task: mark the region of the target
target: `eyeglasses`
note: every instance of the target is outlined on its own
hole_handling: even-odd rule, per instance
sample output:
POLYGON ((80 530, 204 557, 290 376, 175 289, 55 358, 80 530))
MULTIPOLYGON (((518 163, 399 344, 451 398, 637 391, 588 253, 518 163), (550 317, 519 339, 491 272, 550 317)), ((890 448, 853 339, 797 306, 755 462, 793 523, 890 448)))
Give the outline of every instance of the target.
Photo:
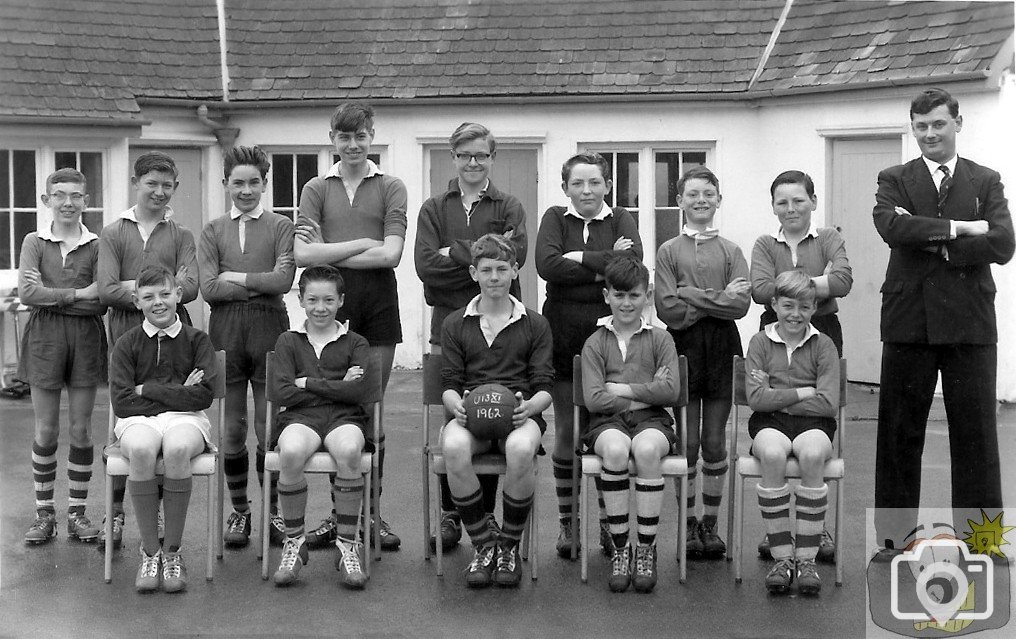
POLYGON ((489 161, 492 155, 487 153, 462 153, 458 152, 453 154, 457 160, 466 163, 472 160, 477 162, 479 164, 483 164, 489 161))
POLYGON ((57 203, 62 203, 70 199, 73 203, 78 204, 84 201, 85 195, 80 193, 68 194, 64 192, 58 192, 50 194, 49 198, 57 203))

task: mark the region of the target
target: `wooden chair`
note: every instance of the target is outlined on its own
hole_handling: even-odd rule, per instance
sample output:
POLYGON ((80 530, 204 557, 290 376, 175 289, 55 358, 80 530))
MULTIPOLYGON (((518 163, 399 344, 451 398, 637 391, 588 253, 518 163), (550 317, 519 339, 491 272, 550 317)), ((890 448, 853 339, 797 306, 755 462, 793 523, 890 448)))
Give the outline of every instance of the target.
MULTIPOLYGON (((836 481, 835 530, 835 584, 841 587, 843 581, 842 558, 842 526, 844 495, 845 463, 842 455, 845 432, 845 408, 847 401, 847 374, 846 359, 840 359, 840 396, 837 417, 837 429, 833 444, 834 456, 826 462, 823 474, 825 481, 836 481)), ((742 583, 743 532, 744 522, 744 483, 749 478, 760 479, 762 474, 760 460, 750 455, 737 457, 736 464, 732 463, 729 489, 730 505, 728 512, 728 531, 733 531, 732 552, 736 556, 735 569, 735 583, 742 583), (736 518, 737 528, 732 528, 736 518)), ((731 462, 737 453, 739 407, 747 407, 745 359, 734 355, 733 362, 733 422, 730 451, 731 462)), ((787 462, 786 475, 788 480, 801 480, 800 466, 794 456, 790 455, 787 462)))
MULTIPOLYGON (((373 536, 373 559, 380 562, 380 546, 379 529, 371 525, 371 505, 378 513, 377 504, 379 497, 377 476, 379 465, 379 456, 366 451, 361 454, 360 471, 364 477, 365 496, 361 515, 365 542, 373 536)), ((261 512, 261 543, 262 579, 267 580, 269 576, 269 522, 270 478, 268 473, 280 471, 279 453, 275 449, 265 452, 265 478, 262 489, 261 512)), ((378 441, 382 411, 381 400, 383 396, 380 355, 372 353, 365 375, 367 389, 361 403, 365 406, 372 406, 373 440, 378 441)), ((270 351, 266 356, 266 385, 267 411, 265 442, 272 442, 273 430, 279 414, 278 398, 272 381, 275 353, 270 351)), ((303 472, 313 474, 328 474, 337 472, 335 461, 328 452, 323 450, 313 454, 307 462, 303 472)), ((365 575, 370 576, 371 560, 366 560, 364 564, 365 575)))
MULTIPOLYGON (((206 579, 212 581, 214 574, 215 556, 222 557, 221 535, 223 490, 219 445, 225 412, 225 351, 215 351, 216 369, 214 396, 217 401, 217 420, 212 422, 210 450, 194 457, 191 462, 191 475, 208 477, 207 500, 207 554, 206 579)), ((114 433, 115 418, 111 401, 108 425, 107 444, 105 451, 107 458, 105 500, 105 539, 104 578, 106 583, 111 583, 113 547, 112 539, 113 505, 113 488, 111 478, 115 476, 128 476, 130 467, 128 459, 124 457, 114 433)), ((161 477, 166 472, 161 454, 156 463, 156 474, 161 477)))
MULTIPOLYGON (((600 457, 592 453, 580 454, 581 448, 579 416, 580 408, 585 406, 581 366, 581 356, 576 355, 573 360, 573 440, 575 444, 577 460, 573 467, 577 469, 574 475, 581 473, 582 487, 581 512, 578 519, 581 524, 581 579, 584 584, 588 579, 590 508, 589 503, 595 492, 593 479, 601 475, 602 461, 600 457)), ((680 483, 678 496, 679 524, 677 547, 677 557, 680 564, 679 582, 685 583, 687 570, 686 551, 686 496, 688 489, 688 465, 686 455, 669 455, 663 458, 662 469, 663 477, 677 477, 680 483)), ((679 390, 673 407, 675 415, 679 446, 684 447, 687 439, 687 419, 688 389, 687 358, 681 354, 678 359, 679 390)), ((573 514, 580 494, 577 477, 573 477, 573 514)), ((573 516, 573 558, 576 554, 575 533, 576 520, 573 516)), ((636 471, 633 460, 629 460, 629 474, 634 475, 636 471)))
MULTIPOLYGON (((439 444, 433 445, 429 443, 430 427, 430 408, 436 406, 441 407, 443 412, 441 371, 443 363, 442 355, 423 354, 423 395, 422 399, 423 415, 422 477, 424 507, 423 512, 423 534, 425 559, 430 561, 431 553, 429 544, 430 526, 430 477, 431 473, 439 475, 446 473, 444 459, 439 444)), ((531 580, 538 580, 538 561, 536 552, 531 552, 531 546, 538 533, 537 514, 537 498, 534 492, 533 504, 520 547, 522 559, 529 562, 531 554, 531 580)), ((500 453, 482 453, 473 457, 473 465, 477 474, 492 474, 505 475, 507 468, 504 455, 500 453)), ((443 549, 439 534, 436 545, 436 575, 443 576, 443 549)), ((441 513, 440 496, 435 501, 435 516, 440 522, 441 513)))

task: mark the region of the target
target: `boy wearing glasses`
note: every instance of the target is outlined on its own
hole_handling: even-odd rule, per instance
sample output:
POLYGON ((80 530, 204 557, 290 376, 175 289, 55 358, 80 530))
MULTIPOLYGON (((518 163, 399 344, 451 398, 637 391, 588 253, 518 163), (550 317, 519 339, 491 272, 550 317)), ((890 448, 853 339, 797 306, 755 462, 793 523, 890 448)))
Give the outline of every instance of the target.
POLYGON ((88 203, 86 177, 77 170, 66 168, 52 173, 46 180, 46 193, 40 197, 51 213, 52 223, 24 237, 20 256, 18 288, 22 301, 33 309, 24 330, 23 347, 18 378, 30 384, 35 423, 31 457, 35 494, 36 518, 24 537, 25 544, 42 545, 57 535, 54 499, 61 388, 67 387, 70 448, 68 458, 69 504, 67 514, 67 531, 70 538, 93 543, 100 531, 84 516, 93 459, 91 420, 97 383, 107 377, 107 345, 102 317, 107 307, 100 302, 95 278, 98 258, 98 237, 83 225, 81 216, 88 203))
MULTIPOLYGON (((441 354, 441 328, 445 318, 455 310, 466 306, 479 292, 479 287, 470 274, 472 244, 483 235, 494 233, 501 235, 513 245, 519 268, 525 263, 527 244, 524 208, 516 197, 498 190, 489 179, 496 153, 496 141, 489 129, 481 124, 464 122, 450 136, 451 157, 458 175, 450 181, 446 192, 428 199, 420 209, 415 248, 415 263, 417 272, 424 285, 425 301, 432 307, 430 341, 432 354, 441 354)), ((448 550, 457 545, 461 537, 461 523, 448 487, 446 475, 440 477, 442 516, 439 532, 443 549, 448 550)), ((491 514, 495 506, 498 475, 482 475, 480 479, 483 490, 485 511, 491 514)), ((509 291, 517 300, 521 298, 519 279, 513 279, 509 291)), ((429 542, 436 548, 436 535, 429 542)))
MULTIPOLYGON (((295 234, 294 250, 297 266, 331 265, 339 269, 346 284, 345 301, 336 318, 340 322, 349 321, 349 329, 367 339, 371 349, 381 356, 382 387, 387 387, 396 346, 402 337, 395 269, 401 260, 407 226, 407 192, 402 180, 384 173, 368 156, 374 136, 374 111, 367 103, 351 101, 338 106, 331 119, 329 136, 340 159, 325 175, 312 178, 303 188, 295 234)), ((336 516, 334 512, 309 536, 311 547, 321 547, 336 540, 336 516)), ((397 550, 402 542, 379 514, 373 513, 380 535, 382 550, 397 550)), ((377 446, 380 461, 378 480, 382 479, 385 453, 384 436, 382 431, 377 446)), ((263 453, 259 453, 259 466, 263 469, 263 453)))

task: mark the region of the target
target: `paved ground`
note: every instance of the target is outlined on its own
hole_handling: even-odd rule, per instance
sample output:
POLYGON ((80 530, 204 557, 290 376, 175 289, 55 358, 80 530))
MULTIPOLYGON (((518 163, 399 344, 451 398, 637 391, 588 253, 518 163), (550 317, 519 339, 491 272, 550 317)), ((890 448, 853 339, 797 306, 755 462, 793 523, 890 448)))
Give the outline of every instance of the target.
MULTIPOLYGON (((734 585, 732 565, 726 562, 690 562, 687 585, 679 584, 675 554, 676 509, 671 486, 665 503, 660 544, 660 585, 651 595, 611 594, 606 589, 607 562, 597 554, 592 555, 589 585, 579 582, 579 564, 558 559, 552 550, 557 531, 549 459, 541 460, 539 490, 541 509, 539 581, 524 580, 519 591, 468 591, 459 574, 470 556, 464 544, 447 558, 445 577, 435 577, 433 563, 424 562, 421 524, 419 372, 394 373, 387 401, 388 452, 384 515, 404 540, 402 551, 383 555, 365 592, 348 592, 338 585, 330 551, 314 552, 298 586, 282 591, 261 580, 255 551, 227 552, 210 584, 203 579, 204 525, 203 480, 197 480, 186 537, 186 554, 192 583, 183 595, 137 595, 132 588, 137 562, 137 529, 129 514, 124 550, 114 563, 114 583, 103 583, 101 555, 93 547, 68 541, 64 531, 48 546, 25 548, 21 538, 33 512, 33 496, 28 452, 32 435, 31 401, 0 400, 0 637, 427 637, 567 637, 618 636, 649 637, 859 637, 872 628, 866 620, 864 575, 865 515, 873 494, 876 391, 851 385, 847 429, 848 488, 845 509, 845 585, 833 587, 833 567, 821 567, 824 589, 819 599, 768 596, 760 583, 766 567, 747 549, 744 584, 734 585)), ((927 503, 948 503, 948 457, 944 412, 937 403, 930 423, 923 488, 927 503)), ((999 411, 1003 461, 1016 456, 1016 408, 1003 405, 999 411)), ((310 524, 326 513, 327 497, 324 481, 311 479, 310 524)), ((104 481, 97 463, 88 512, 100 520, 104 481)), ((757 507, 750 498, 746 508, 748 539, 753 548, 760 525, 757 507)), ((65 441, 61 441, 57 503, 66 503, 65 441)), ((1016 504, 1016 470, 1009 468, 1003 479, 1009 503, 1016 504)), ((105 392, 97 398, 96 430, 106 429, 105 392)))

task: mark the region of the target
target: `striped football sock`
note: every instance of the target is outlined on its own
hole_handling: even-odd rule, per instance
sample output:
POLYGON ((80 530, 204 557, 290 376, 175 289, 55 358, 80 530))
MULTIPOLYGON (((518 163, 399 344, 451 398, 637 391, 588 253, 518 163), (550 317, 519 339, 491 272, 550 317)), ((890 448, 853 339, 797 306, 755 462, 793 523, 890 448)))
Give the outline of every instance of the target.
POLYGON ((790 484, 786 484, 777 488, 757 487, 758 500, 763 520, 765 524, 771 549, 772 557, 776 560, 792 558, 793 552, 793 541, 791 533, 790 506, 790 484))
POLYGON ((49 447, 44 447, 33 441, 32 450, 32 467, 34 486, 36 510, 40 513, 45 512, 49 514, 55 514, 54 489, 57 465, 56 455, 57 449, 57 443, 49 447))
POLYGON ((629 494, 630 480, 627 462, 622 470, 614 470, 603 467, 600 474, 603 499, 606 509, 608 527, 616 548, 627 545, 629 532, 629 494))
POLYGON ((308 487, 305 477, 292 484, 278 483, 279 504, 284 522, 286 536, 290 538, 296 538, 304 535, 305 529, 305 515, 308 498, 308 487))
POLYGON ((706 525, 715 525, 722 500, 728 465, 726 458, 713 462, 703 460, 702 469, 703 480, 702 485, 703 520, 706 525))
POLYGON ((635 489, 638 543, 653 545, 655 541, 662 507, 664 484, 664 478, 650 479, 635 477, 635 489))
POLYGON ((795 493, 796 530, 796 558, 800 560, 815 560, 820 542, 828 500, 828 486, 824 484, 820 487, 813 487, 797 486, 795 493))

